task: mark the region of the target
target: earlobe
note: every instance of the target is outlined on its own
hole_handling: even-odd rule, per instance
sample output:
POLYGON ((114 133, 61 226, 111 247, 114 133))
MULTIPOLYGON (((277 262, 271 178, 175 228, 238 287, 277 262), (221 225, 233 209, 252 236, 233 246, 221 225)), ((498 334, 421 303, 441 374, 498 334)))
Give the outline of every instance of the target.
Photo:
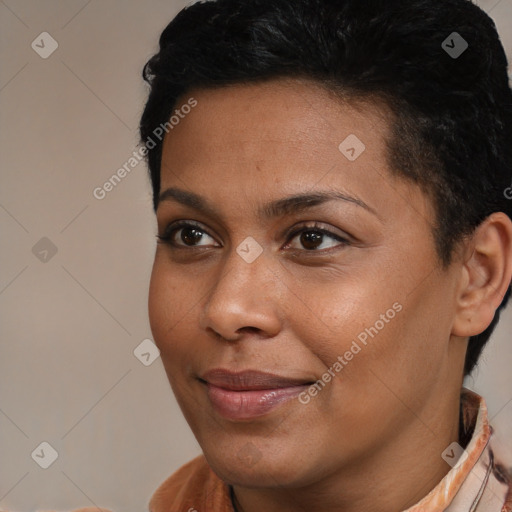
POLYGON ((466 337, 478 335, 488 327, 494 318, 495 313, 511 283, 512 275, 512 220, 502 212, 497 212, 488 217, 475 231, 468 245, 470 249, 461 270, 461 275, 456 300, 456 311, 452 331, 455 336, 466 337))

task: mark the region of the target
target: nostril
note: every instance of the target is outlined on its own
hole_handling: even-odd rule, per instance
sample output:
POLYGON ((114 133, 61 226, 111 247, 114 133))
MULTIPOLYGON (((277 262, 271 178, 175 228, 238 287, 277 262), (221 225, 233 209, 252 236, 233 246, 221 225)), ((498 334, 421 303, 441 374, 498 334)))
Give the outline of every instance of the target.
POLYGON ((246 327, 239 329, 240 332, 240 330, 252 333, 258 333, 261 331, 258 328, 249 326, 250 327, 246 327))

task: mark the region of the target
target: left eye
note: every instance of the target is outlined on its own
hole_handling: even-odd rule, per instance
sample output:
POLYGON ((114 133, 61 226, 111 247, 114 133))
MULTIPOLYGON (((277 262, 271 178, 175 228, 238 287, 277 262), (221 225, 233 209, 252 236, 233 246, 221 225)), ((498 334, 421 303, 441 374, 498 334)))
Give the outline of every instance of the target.
POLYGON ((289 239, 293 239, 298 235, 300 235, 299 241, 302 246, 305 247, 308 252, 317 251, 334 247, 337 244, 332 244, 327 247, 320 247, 323 245, 325 237, 329 238, 334 241, 340 242, 342 246, 349 244, 348 240, 325 229, 314 226, 310 227, 304 227, 294 231, 290 234, 289 239))

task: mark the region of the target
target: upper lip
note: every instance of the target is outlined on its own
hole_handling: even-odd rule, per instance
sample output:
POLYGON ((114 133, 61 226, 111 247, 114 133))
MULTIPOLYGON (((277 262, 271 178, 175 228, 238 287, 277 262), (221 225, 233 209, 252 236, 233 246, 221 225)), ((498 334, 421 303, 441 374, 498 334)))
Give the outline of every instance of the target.
POLYGON ((225 369, 213 369, 203 374, 200 379, 215 386, 230 390, 240 391, 245 390, 260 390, 282 388, 311 384, 312 380, 292 378, 256 370, 248 370, 236 372, 225 369))

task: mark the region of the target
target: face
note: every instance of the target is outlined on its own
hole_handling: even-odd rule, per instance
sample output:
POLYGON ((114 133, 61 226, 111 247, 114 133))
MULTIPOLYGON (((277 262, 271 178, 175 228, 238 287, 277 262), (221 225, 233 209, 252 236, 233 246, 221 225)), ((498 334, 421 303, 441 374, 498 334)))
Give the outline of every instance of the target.
POLYGON ((427 427, 418 418, 432 412, 453 373, 448 357, 457 283, 456 272, 439 266, 432 235, 433 205, 415 184, 393 176, 386 165, 385 140, 389 129, 384 111, 375 105, 341 101, 317 85, 294 80, 277 80, 259 84, 190 91, 181 103, 193 97, 198 103, 165 137, 162 159, 161 198, 157 211, 158 232, 163 239, 157 246, 150 286, 149 307, 151 328, 173 391, 186 418, 213 469, 229 483, 254 486, 304 486, 337 471, 348 469, 381 449, 408 429, 422 435, 427 427))

